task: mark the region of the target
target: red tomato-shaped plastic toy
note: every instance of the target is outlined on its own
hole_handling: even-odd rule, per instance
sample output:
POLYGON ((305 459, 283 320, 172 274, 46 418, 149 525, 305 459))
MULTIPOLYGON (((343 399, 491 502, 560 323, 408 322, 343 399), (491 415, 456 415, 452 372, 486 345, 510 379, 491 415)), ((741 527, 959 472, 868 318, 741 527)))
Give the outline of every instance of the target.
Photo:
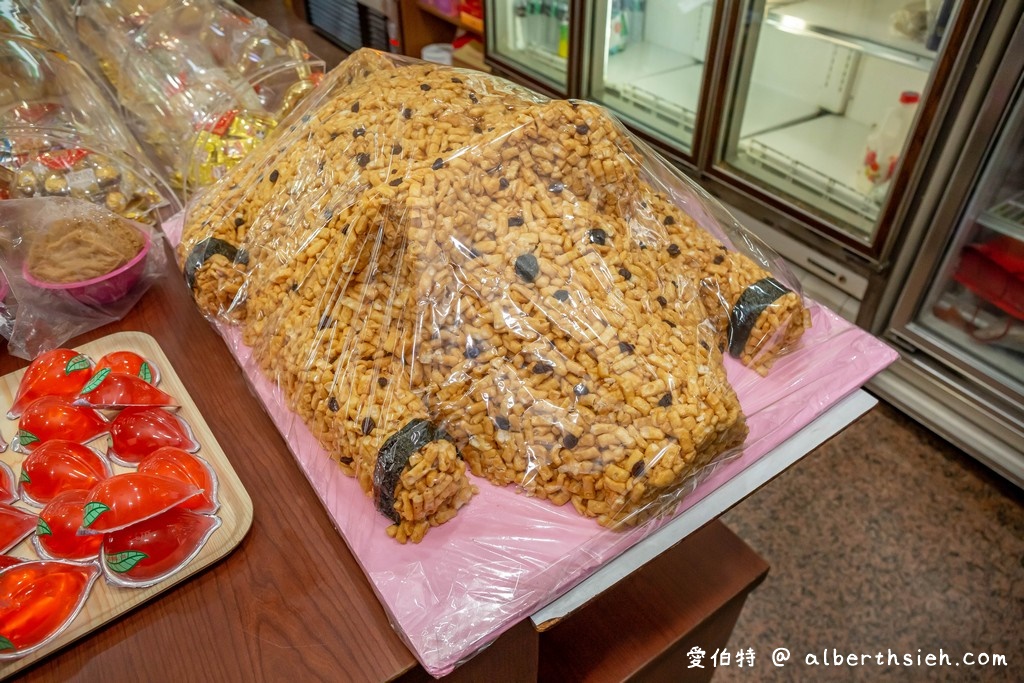
POLYGON ((148 519, 201 494, 201 490, 196 486, 177 480, 151 474, 134 472, 114 476, 101 482, 90 492, 84 508, 84 516, 81 532, 86 533, 109 533, 148 519))
POLYGON ((158 516, 103 537, 101 560, 103 571, 108 580, 118 585, 139 587, 153 584, 170 576, 186 565, 197 555, 211 535, 222 524, 217 517, 202 515, 180 508, 174 508, 158 516))
POLYGON ((25 562, 23 559, 8 555, 0 555, 0 570, 4 569, 11 566, 25 562))
POLYGON ((92 375, 92 362, 88 357, 73 350, 60 348, 39 355, 29 366, 22 377, 13 405, 7 415, 10 420, 19 417, 27 406, 42 396, 75 397, 89 380, 92 375))
POLYGON ((69 490, 91 490, 95 485, 113 474, 110 464, 96 451, 79 443, 58 439, 42 443, 26 457, 22 464, 22 470, 19 483, 23 500, 28 503, 40 506, 45 505, 61 492, 69 490))
POLYGON ((138 465, 138 472, 163 476, 194 485, 202 491, 202 495, 182 503, 179 507, 204 514, 214 514, 220 506, 217 497, 217 478, 211 466, 207 462, 195 455, 178 448, 170 447, 163 447, 150 454, 138 465))
POLYGON ((45 442, 60 439, 84 443, 92 440, 109 431, 109 425, 102 415, 90 407, 73 405, 68 399, 61 397, 41 397, 26 408, 19 421, 19 430, 14 449, 21 452, 31 452, 45 442))
POLYGON ((94 564, 79 564, 46 560, 20 563, 0 571, 0 659, 13 659, 24 655, 42 646, 59 634, 72 622, 84 603, 96 578, 100 575, 100 569, 94 564))
POLYGON ((35 527, 35 516, 11 505, 5 504, 0 504, 0 553, 5 553, 16 545, 30 533, 35 527))
POLYGON ((72 490, 63 492, 48 503, 39 515, 33 544, 40 556, 49 559, 59 559, 75 561, 86 561, 97 557, 102 543, 102 537, 97 535, 81 535, 77 533, 82 524, 85 505, 89 491, 72 490))
POLYGON ((135 465, 158 448, 170 446, 188 451, 196 451, 200 446, 193 438, 190 429, 182 418, 161 408, 125 408, 110 424, 111 444, 107 452, 109 457, 120 464, 135 465))
POLYGON ((9 466, 4 462, 0 462, 0 503, 10 503, 17 499, 17 494, 13 472, 9 466))
POLYGON ((113 372, 133 375, 153 385, 159 384, 160 376, 158 368, 152 363, 136 353, 129 351, 119 351, 106 354, 96 363, 95 372, 108 368, 113 372))
POLYGON ((95 408, 116 409, 134 406, 171 407, 177 405, 174 398, 138 377, 105 369, 96 373, 83 387, 75 404, 91 406, 95 408))

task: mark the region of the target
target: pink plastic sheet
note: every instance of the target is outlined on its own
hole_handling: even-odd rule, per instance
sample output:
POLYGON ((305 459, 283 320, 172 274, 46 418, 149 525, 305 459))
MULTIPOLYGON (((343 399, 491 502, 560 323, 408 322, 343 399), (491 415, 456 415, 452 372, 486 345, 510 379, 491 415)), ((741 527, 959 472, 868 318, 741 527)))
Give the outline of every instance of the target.
MULTIPOLYGON (((725 359, 729 379, 739 395, 750 431, 741 453, 712 467, 684 499, 675 514, 625 531, 610 531, 575 513, 571 506, 558 507, 517 493, 512 487, 499 488, 479 479, 479 495, 453 520, 432 530, 421 543, 398 545, 384 534, 390 522, 376 511, 355 480, 344 475, 299 418, 287 408, 281 390, 266 379, 252 361, 236 327, 217 326, 338 529, 362 567, 397 630, 426 670, 434 676, 444 676, 514 625, 564 593, 624 551, 643 540, 761 458, 861 386, 897 358, 895 350, 816 303, 806 299, 813 322, 797 350, 777 361, 768 377, 762 377, 731 358, 725 359)), ((173 245, 180 239, 181 216, 164 225, 173 245)), ((712 217, 695 213, 694 217, 707 228, 715 230, 712 217)))

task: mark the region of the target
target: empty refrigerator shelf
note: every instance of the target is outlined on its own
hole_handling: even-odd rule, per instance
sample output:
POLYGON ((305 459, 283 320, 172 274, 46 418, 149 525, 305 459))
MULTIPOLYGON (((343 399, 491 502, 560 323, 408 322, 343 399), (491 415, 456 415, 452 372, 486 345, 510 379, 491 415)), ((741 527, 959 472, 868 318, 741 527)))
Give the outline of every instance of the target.
POLYGON ((977 221, 988 228, 1018 240, 1024 241, 1024 193, 1020 193, 1003 201, 982 213, 977 221))
POLYGON ((696 64, 697 60, 683 53, 648 42, 639 42, 628 45, 623 51, 608 56, 605 81, 609 83, 628 83, 646 77, 696 64))
POLYGON ((527 69, 540 75, 561 87, 565 86, 567 71, 567 59, 539 46, 529 45, 524 50, 511 50, 507 53, 509 58, 527 69))
POLYGON ((834 0, 798 0, 794 2, 773 4, 768 7, 765 17, 766 23, 781 30, 797 34, 817 36, 855 48, 876 56, 929 70, 934 59, 935 52, 927 48, 924 43, 913 40, 893 30, 892 16, 908 4, 907 0, 865 0, 856 3, 838 2, 834 0))
POLYGON ((620 112, 657 131, 666 133, 688 145, 692 139, 700 91, 703 64, 690 62, 690 66, 665 71, 639 78, 606 81, 604 98, 620 112))
POLYGON ((749 87, 740 133, 741 138, 768 132, 789 125, 813 118, 820 113, 820 108, 816 105, 794 97, 780 90, 752 81, 749 87))
POLYGON ((769 172, 768 182, 802 201, 820 207, 823 201, 831 203, 829 209, 862 233, 859 237, 869 236, 881 206, 876 199, 858 190, 854 185, 861 168, 865 143, 870 127, 842 116, 826 115, 740 139, 737 166, 755 175, 764 175, 763 171, 769 172))

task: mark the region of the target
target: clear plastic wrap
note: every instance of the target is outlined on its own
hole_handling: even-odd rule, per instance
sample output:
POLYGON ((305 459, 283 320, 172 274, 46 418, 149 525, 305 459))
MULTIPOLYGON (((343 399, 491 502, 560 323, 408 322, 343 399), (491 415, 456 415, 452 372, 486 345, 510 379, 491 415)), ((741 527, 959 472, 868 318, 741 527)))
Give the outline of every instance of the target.
POLYGON ((0 201, 0 292, 5 292, 0 310, 0 333, 8 339, 8 352, 19 357, 31 360, 41 353, 59 347, 70 338, 123 317, 161 274, 164 260, 160 233, 147 225, 129 220, 89 202, 63 197, 0 201))
POLYGON ((83 42, 91 49, 114 88, 130 125, 155 153, 173 182, 187 191, 208 185, 259 144, 292 108, 321 81, 324 64, 296 40, 288 38, 236 4, 225 0, 189 0, 185 2, 114 0, 84 0, 79 3, 76 30, 83 42))
POLYGON ((605 111, 589 103, 545 100, 496 78, 397 60, 367 50, 347 59, 273 147, 251 158, 196 202, 188 214, 179 256, 196 299, 207 313, 239 320, 257 359, 347 473, 357 478, 380 512, 395 522, 388 532, 400 541, 420 541, 429 528, 450 520, 477 490, 467 472, 595 518, 604 525, 634 524, 675 508, 685 484, 707 464, 741 446, 746 435, 744 416, 721 363, 724 351, 765 372, 778 354, 792 347, 810 321, 800 297, 754 260, 704 230, 666 194, 665 182, 686 182, 637 148, 626 131, 605 111))
POLYGON ((895 358, 890 349, 832 314, 801 299, 773 258, 711 198, 627 133, 604 109, 584 102, 551 101, 490 76, 360 50, 342 64, 281 124, 276 140, 244 161, 192 203, 181 227, 166 225, 196 303, 217 325, 405 640, 430 674, 443 675, 505 630, 665 524, 799 430, 895 358))
POLYGON ((158 219, 157 213, 174 195, 149 166, 141 147, 124 125, 104 92, 75 61, 30 39, 14 36, 0 36, 0 199, 69 196, 99 204, 128 218, 155 224, 158 219))

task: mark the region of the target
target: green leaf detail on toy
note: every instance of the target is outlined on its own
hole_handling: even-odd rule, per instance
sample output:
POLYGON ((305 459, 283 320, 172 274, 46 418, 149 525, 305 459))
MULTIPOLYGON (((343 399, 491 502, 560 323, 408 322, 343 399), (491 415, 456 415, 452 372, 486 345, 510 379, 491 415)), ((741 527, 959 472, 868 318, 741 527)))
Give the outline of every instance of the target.
POLYGON ((41 516, 37 522, 36 532, 38 536, 52 535, 52 531, 45 520, 41 516))
POLYGON ((90 368, 90 362, 87 356, 80 354, 68 361, 65 368, 65 375, 69 375, 73 372, 90 368))
POLYGON ((26 430, 19 430, 18 435, 18 443, 23 447, 32 443, 38 442, 39 438, 30 432, 26 430))
POLYGON ((91 392, 98 388, 99 386, 106 378, 110 373, 110 368, 105 368, 101 370, 93 377, 89 381, 83 388, 79 395, 83 395, 91 392))
POLYGON ((9 649, 11 650, 15 649, 14 644, 7 638, 3 636, 0 636, 0 651, 9 649))
POLYGON ((20 481, 24 483, 31 483, 31 478, 28 473, 24 470, 22 470, 20 476, 20 481))
POLYGON ((140 368, 138 375, 140 378, 146 382, 151 383, 153 378, 151 370, 149 365, 147 362, 143 362, 140 368))
POLYGON ((94 501, 87 503, 84 507, 84 513, 82 527, 84 528, 88 527, 102 514, 110 510, 110 508, 101 502, 94 501))
POLYGON ((147 558, 148 554, 138 551, 131 550, 129 551, 122 551, 106 557, 106 563, 111 570, 120 573, 124 573, 129 571, 140 561, 147 558))

